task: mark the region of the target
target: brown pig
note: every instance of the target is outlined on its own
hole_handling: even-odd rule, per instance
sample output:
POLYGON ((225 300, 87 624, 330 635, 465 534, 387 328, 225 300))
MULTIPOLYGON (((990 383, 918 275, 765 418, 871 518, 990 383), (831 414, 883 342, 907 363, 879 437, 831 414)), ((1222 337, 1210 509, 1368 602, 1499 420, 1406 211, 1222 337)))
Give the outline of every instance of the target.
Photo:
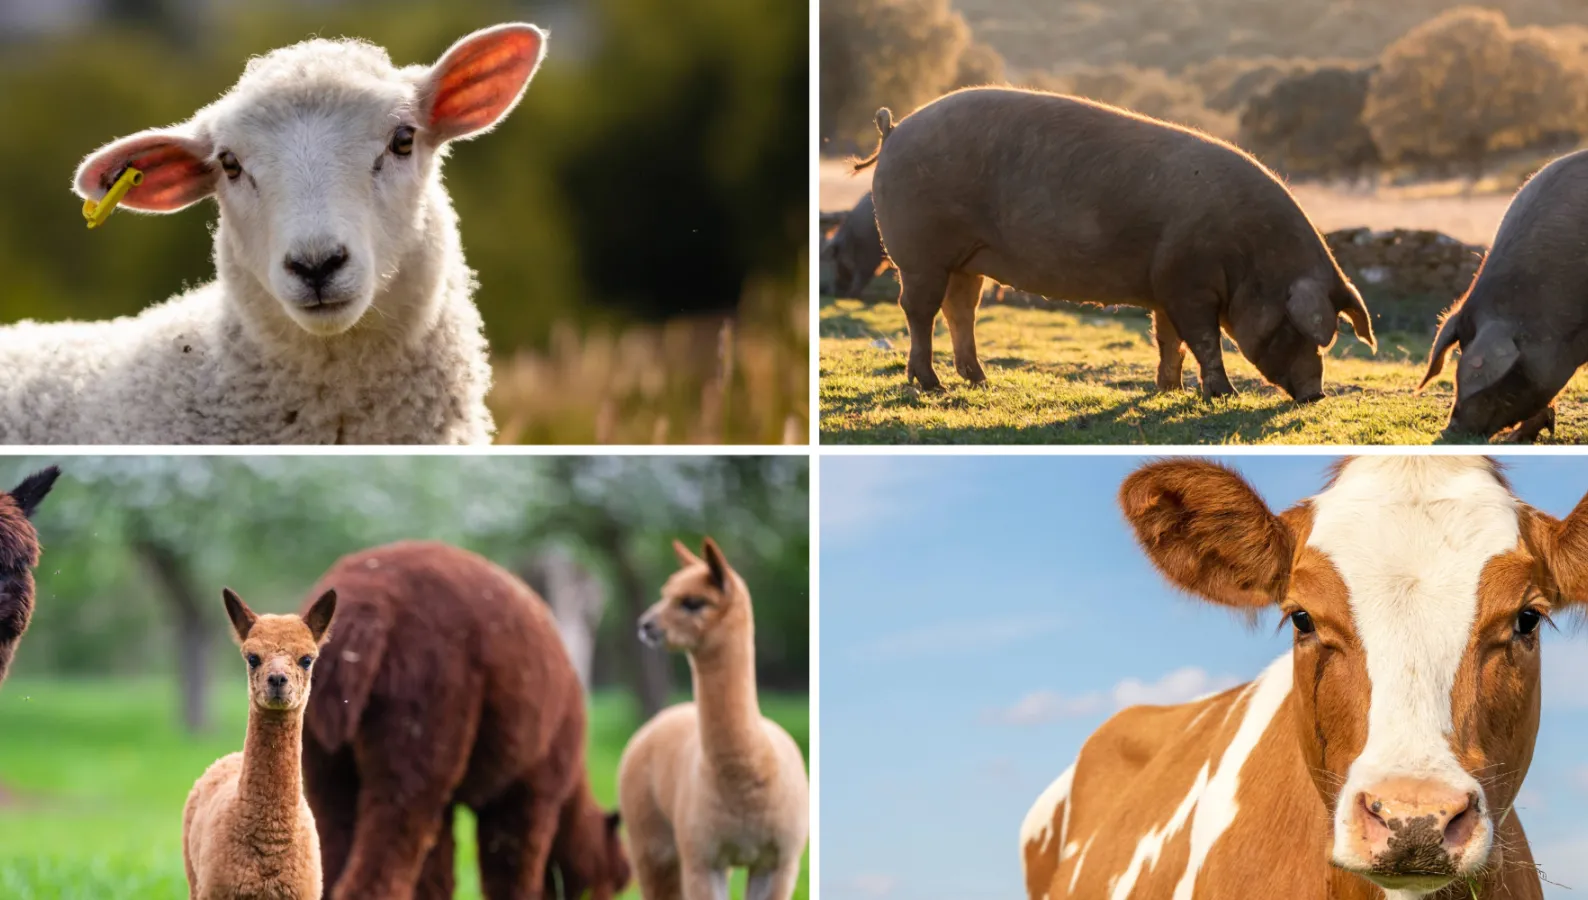
POLYGON ((1582 230, 1583 209, 1588 209, 1588 150, 1557 158, 1534 175, 1517 193, 1504 215, 1492 247, 1467 292, 1446 314, 1431 349, 1428 369, 1419 391, 1441 372, 1450 349, 1459 346, 1462 352, 1456 367, 1456 396, 1445 435, 1491 436, 1517 423, 1527 423, 1516 435, 1526 440, 1553 424, 1552 401, 1588 357, 1588 245, 1582 230))
POLYGON ((1266 378, 1301 402, 1322 397, 1323 351, 1334 341, 1338 316, 1345 314, 1361 339, 1374 346, 1368 310, 1291 194, 1271 172, 1239 149, 1201 133, 1080 98, 1009 88, 968 88, 930 102, 893 126, 887 110, 877 113, 883 141, 857 169, 876 163, 872 195, 886 252, 899 271, 912 346, 906 375, 931 391, 942 387, 931 365, 932 324, 941 308, 950 330, 956 371, 973 384, 986 380, 975 351, 974 322, 984 276, 1023 291, 1066 299, 1151 309, 1160 357, 1156 386, 1163 390, 1180 388, 1184 346, 1189 346, 1200 368, 1203 397, 1235 393, 1223 368, 1221 328, 1266 378))
POLYGON ((823 244, 822 254, 832 263, 833 275, 831 282, 823 286, 823 293, 833 296, 858 297, 882 269, 884 258, 880 237, 878 233, 871 194, 867 191, 823 244))

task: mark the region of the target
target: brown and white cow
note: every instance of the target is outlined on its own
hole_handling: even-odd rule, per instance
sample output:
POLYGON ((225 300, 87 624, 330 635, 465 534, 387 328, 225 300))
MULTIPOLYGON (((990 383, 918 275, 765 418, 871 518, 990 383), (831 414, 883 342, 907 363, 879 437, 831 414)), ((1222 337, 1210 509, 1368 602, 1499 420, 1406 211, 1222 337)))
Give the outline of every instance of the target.
POLYGON ((1277 516, 1236 473, 1213 463, 1186 459, 1151 463, 1129 475, 1119 502, 1147 554, 1168 580, 1203 599, 1252 614, 1271 607, 1290 620, 1294 647, 1249 684, 1183 705, 1124 709, 1087 740, 1074 764, 1040 796, 1021 828, 1023 862, 1029 897, 1162 900, 1418 898, 1541 898, 1541 886, 1513 803, 1530 764, 1539 718, 1540 623, 1588 597, 1588 497, 1562 522, 1517 500, 1494 464, 1478 457, 1369 455, 1340 463, 1324 491, 1277 516))

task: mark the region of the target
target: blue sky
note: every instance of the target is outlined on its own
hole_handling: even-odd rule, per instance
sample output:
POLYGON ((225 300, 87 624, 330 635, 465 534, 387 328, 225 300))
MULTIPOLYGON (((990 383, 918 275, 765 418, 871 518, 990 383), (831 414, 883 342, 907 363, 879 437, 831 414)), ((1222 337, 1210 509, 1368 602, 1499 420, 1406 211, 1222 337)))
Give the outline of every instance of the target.
MULTIPOLYGON (((1177 701, 1250 679, 1290 645, 1275 613, 1251 629, 1237 616, 1169 590, 1140 553, 1114 502, 1118 485, 1144 456, 833 456, 820 459, 820 616, 821 892, 825 900, 972 900, 1023 897, 1017 842, 1020 821, 1040 791, 1068 765, 1085 737, 1123 704, 1177 701)), ((1571 892, 1545 886, 1549 900, 1563 900, 1588 893, 1588 659, 1588 633, 1568 628, 1544 637, 1544 712, 1534 762, 1518 807, 1536 857, 1549 879, 1575 887, 1571 892)), ((1521 499, 1562 517, 1588 492, 1588 457, 1509 457, 1507 470, 1521 499)), ((1328 456, 1228 456, 1277 512, 1320 489, 1328 456)))

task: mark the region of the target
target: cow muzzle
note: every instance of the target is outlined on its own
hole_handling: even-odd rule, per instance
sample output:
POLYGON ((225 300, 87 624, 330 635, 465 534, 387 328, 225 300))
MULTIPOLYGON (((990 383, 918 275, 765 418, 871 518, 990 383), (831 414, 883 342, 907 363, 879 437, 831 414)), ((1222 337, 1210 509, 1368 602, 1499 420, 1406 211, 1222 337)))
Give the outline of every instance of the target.
POLYGON ((1435 891, 1457 877, 1480 868, 1487 858, 1492 832, 1481 791, 1453 786, 1437 780, 1396 778, 1369 785, 1349 798, 1344 854, 1337 853, 1336 863, 1355 871, 1388 890, 1435 891))

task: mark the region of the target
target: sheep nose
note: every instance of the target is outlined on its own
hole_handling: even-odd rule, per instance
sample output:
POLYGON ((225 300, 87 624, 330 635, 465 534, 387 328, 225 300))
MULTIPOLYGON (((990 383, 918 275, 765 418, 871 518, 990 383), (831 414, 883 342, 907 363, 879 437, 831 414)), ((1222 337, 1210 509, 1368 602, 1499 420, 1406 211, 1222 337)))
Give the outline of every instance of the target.
POLYGON ((303 254, 299 255, 288 255, 284 262, 285 268, 296 275, 312 288, 318 292, 348 260, 348 252, 345 245, 338 245, 330 253, 322 255, 303 254))
POLYGON ((288 680, 286 675, 281 673, 273 673, 267 676, 267 682, 270 687, 279 689, 285 687, 288 680))

